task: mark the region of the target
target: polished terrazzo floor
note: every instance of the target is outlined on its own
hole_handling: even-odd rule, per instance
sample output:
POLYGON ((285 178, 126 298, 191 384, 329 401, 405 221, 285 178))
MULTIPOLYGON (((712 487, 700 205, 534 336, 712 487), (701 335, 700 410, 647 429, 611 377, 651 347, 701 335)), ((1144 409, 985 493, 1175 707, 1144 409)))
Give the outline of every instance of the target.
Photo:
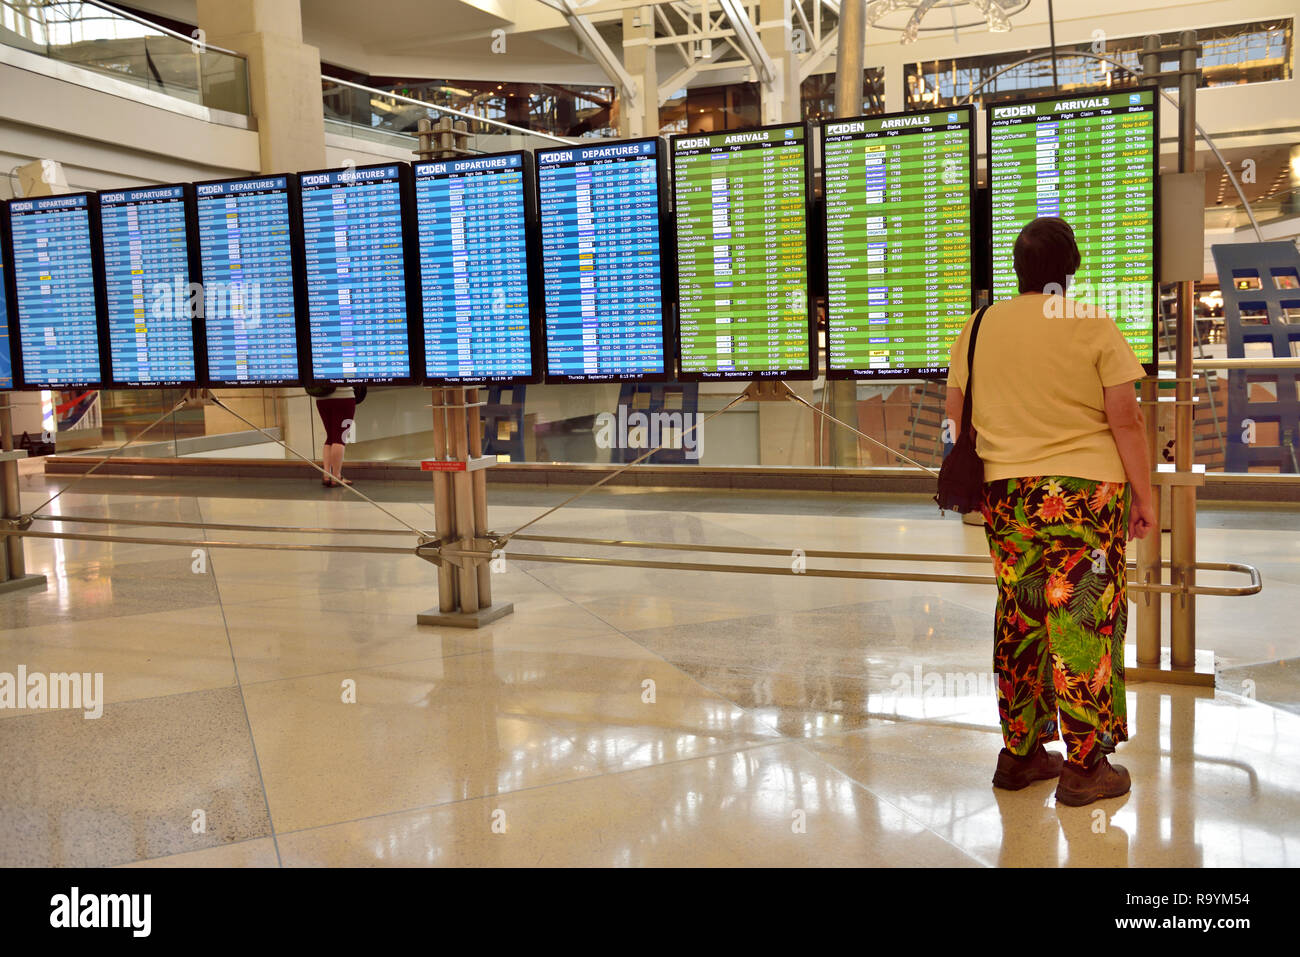
MULTIPOLYGON (((417 626, 414 615, 436 603, 433 567, 411 556, 212 550, 200 572, 190 548, 28 539, 28 569, 48 575, 48 589, 0 596, 0 672, 103 672, 106 707, 97 721, 73 711, 0 711, 0 865, 1053 865, 1300 865, 1300 533, 1300 509, 1205 508, 1198 539, 1203 559, 1248 561, 1262 568, 1266 591, 1252 598, 1200 599, 1200 644, 1219 656, 1218 691, 1157 684, 1129 685, 1130 741, 1119 750, 1135 781, 1131 795, 1082 809, 1057 808, 1048 782, 1011 794, 989 783, 1000 740, 989 678, 993 594, 990 587, 541 564, 510 560, 493 585, 516 613, 478 632, 417 626)), ((737 545, 928 552, 982 552, 983 536, 914 497, 603 490, 531 529, 541 534, 737 545)), ((89 479, 54 503, 59 513, 179 521, 369 528, 393 525, 370 505, 303 483, 89 479)), ((562 490, 492 489, 492 527, 509 531, 565 496, 562 490)), ((427 485, 366 487, 412 525, 432 526, 427 485)), ((201 533, 117 525, 77 529, 166 539, 201 533)), ((400 536, 327 536, 328 543, 404 544, 400 536)), ((27 477, 23 504, 36 506, 53 482, 27 477)), ((212 539, 254 540, 268 536, 210 531, 212 539)), ((518 550, 560 552, 559 546, 526 542, 518 550)))

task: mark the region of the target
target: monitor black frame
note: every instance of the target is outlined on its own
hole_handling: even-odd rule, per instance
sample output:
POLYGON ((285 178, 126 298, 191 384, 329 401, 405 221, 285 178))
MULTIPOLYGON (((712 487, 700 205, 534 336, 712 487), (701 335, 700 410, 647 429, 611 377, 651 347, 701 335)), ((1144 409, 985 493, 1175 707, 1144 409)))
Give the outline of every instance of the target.
POLYGON ((194 211, 195 248, 198 256, 196 280, 204 290, 204 315, 198 318, 196 324, 203 338, 204 374, 203 386, 209 388, 231 389, 252 388, 285 388, 300 387, 303 383, 304 347, 306 327, 304 318, 306 296, 304 272, 302 268, 301 214, 296 173, 270 173, 256 176, 243 176, 197 181, 192 184, 195 194, 194 211), (236 380, 213 379, 210 358, 206 306, 206 284, 209 280, 203 269, 199 208, 201 187, 279 179, 285 178, 284 193, 289 230, 290 270, 294 316, 295 361, 297 372, 295 379, 267 378, 236 380))
MULTIPOLYGON (((1145 83, 1119 90, 1100 88, 1078 91, 1069 94, 1028 97, 985 105, 985 148, 989 213, 986 238, 990 302, 995 302, 995 272, 993 260, 993 234, 994 170, 991 151, 993 135, 993 110, 1009 107, 1085 99, 1096 96, 1118 96, 1141 92, 1151 93, 1152 133, 1151 146, 1152 200, 1151 212, 1152 230, 1152 270, 1150 343, 1152 360, 1141 364, 1148 375, 1157 375, 1159 359, 1159 294, 1161 270, 1160 110, 1161 91, 1156 83, 1145 83)), ((1059 116, 1080 111, 1072 110, 1042 114, 1059 116)))
MULTIPOLYGON (((419 192, 413 189, 412 213, 416 237, 416 263, 421 285, 421 311, 420 315, 422 358, 420 371, 422 384, 439 387, 482 386, 538 383, 542 381, 545 364, 544 338, 545 308, 542 292, 540 232, 536 166, 532 151, 517 149, 442 160, 418 161, 411 163, 413 184, 419 184, 421 167, 515 156, 521 156, 520 170, 524 219, 525 279, 527 290, 531 373, 525 376, 500 376, 458 377, 432 376, 428 372, 427 328, 429 319, 423 303, 423 276, 420 258, 424 240, 419 228, 419 192)), ((436 178, 445 178, 456 174, 449 172, 436 178)))
POLYGON ((420 287, 417 224, 414 202, 414 181, 410 163, 394 160, 390 162, 301 171, 298 175, 299 193, 298 222, 298 246, 303 279, 304 300, 301 316, 306 338, 300 336, 300 362, 303 374, 303 385, 347 387, 358 385, 370 387, 407 386, 421 384, 424 369, 422 292, 420 287), (304 211, 306 192, 315 186, 306 182, 308 177, 320 175, 342 175, 350 171, 358 173, 374 169, 396 168, 399 199, 399 224, 403 247, 402 251, 407 349, 407 375, 392 377, 358 377, 350 378, 318 376, 315 369, 311 341, 312 322, 307 272, 304 211))
POLYGON ((813 158, 813 127, 809 121, 795 121, 720 131, 676 134, 671 137, 669 145, 673 203, 671 218, 674 239, 672 255, 674 279, 674 342, 677 348, 677 381, 685 383, 732 381, 761 381, 780 380, 803 381, 816 380, 819 375, 819 349, 816 300, 812 288, 812 262, 811 247, 816 229, 814 214, 815 177, 813 158), (799 127, 803 129, 804 200, 804 235, 803 250, 807 320, 806 344, 808 360, 806 367, 785 371, 686 372, 683 368, 680 304, 681 300, 679 251, 680 245, 676 205, 677 161, 676 143, 683 139, 718 136, 799 127))
POLYGON ((0 300, 0 305, 4 310, 4 327, 7 338, 7 347, 9 351, 10 383, 8 387, 0 386, 0 392, 8 392, 16 389, 18 380, 14 364, 13 345, 16 329, 16 305, 13 298, 16 294, 11 269, 12 250, 10 245, 8 204, 0 201, 0 280, 3 284, 3 296, 0 300))
MULTIPOLYGON (((819 226, 823 251, 828 249, 828 205, 826 201, 825 165, 827 126, 838 123, 882 120, 963 111, 968 114, 967 135, 968 173, 967 212, 969 244, 968 264, 970 313, 975 310, 978 299, 978 289, 975 279, 981 235, 976 231, 977 167, 978 111, 973 104, 919 111, 913 110, 839 118, 827 118, 819 121, 819 148, 822 159, 823 201, 819 226)), ((946 379, 948 366, 891 368, 878 373, 862 370, 833 368, 831 357, 831 333, 833 321, 829 293, 829 256, 827 251, 822 258, 823 273, 822 280, 826 292, 826 378, 833 381, 859 381, 878 382, 907 380, 946 379)), ((900 134, 949 125, 936 123, 924 127, 900 130, 900 134)))
POLYGON ((101 390, 105 388, 105 375, 108 365, 108 348, 103 335, 106 307, 104 288, 102 283, 103 265, 97 192, 92 191, 80 191, 49 196, 19 197, 6 201, 8 270, 14 280, 11 295, 14 308, 10 316, 11 335, 10 340, 11 362, 15 391, 64 391, 80 389, 101 390), (21 302, 17 285, 17 266, 13 248, 13 204, 31 202, 39 204, 45 200, 65 200, 71 197, 85 197, 90 244, 91 270, 94 304, 94 322, 99 368, 99 378, 92 381, 61 382, 29 381, 27 374, 27 367, 21 341, 21 302))
MULTIPOLYGON (((193 285, 187 287, 185 300, 190 324, 190 337, 194 371, 192 379, 145 382, 133 382, 117 378, 117 364, 113 361, 110 306, 107 295, 107 255, 102 253, 100 257, 101 279, 105 294, 105 306, 100 333, 101 340, 107 342, 109 359, 104 388, 118 390, 197 388, 206 380, 206 331, 194 307, 194 298, 188 294, 193 285)), ((188 284, 199 283, 199 289, 203 289, 199 272, 198 227, 194 185, 187 183, 174 183, 143 187, 132 187, 98 191, 101 239, 103 228, 103 195, 108 194, 127 194, 155 189, 182 189, 180 198, 185 229, 188 284)), ((129 200, 113 205, 130 206, 133 201, 129 200)))
MULTIPOLYGON (((536 194, 538 203, 537 252, 540 297, 542 305, 542 341, 544 356, 541 380, 547 384, 632 382, 653 383, 673 381, 676 346, 673 334, 675 312, 673 295, 676 285, 675 269, 676 253, 673 231, 669 228, 668 203, 671 192, 668 163, 668 143, 662 136, 586 141, 567 146, 534 150, 536 194), (540 179, 543 166, 540 154, 646 143, 656 143, 655 160, 658 241, 659 249, 657 260, 660 273, 660 328, 663 371, 658 373, 558 374, 550 371, 549 328, 545 291, 545 251, 543 245, 543 223, 540 209, 541 191, 540 179)), ((553 165, 577 165, 569 163, 553 165)))

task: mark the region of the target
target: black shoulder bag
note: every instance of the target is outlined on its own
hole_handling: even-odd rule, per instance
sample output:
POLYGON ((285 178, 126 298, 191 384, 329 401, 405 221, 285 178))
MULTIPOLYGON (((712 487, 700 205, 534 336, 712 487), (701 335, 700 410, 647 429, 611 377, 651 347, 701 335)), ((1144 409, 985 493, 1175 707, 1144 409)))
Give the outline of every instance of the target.
POLYGON ((938 478, 938 488, 935 500, 941 509, 964 513, 980 509, 983 500, 984 465, 976 450, 972 425, 973 363, 977 338, 981 322, 988 305, 978 311, 973 324, 968 349, 968 373, 963 405, 961 429, 952 449, 942 463, 938 478))

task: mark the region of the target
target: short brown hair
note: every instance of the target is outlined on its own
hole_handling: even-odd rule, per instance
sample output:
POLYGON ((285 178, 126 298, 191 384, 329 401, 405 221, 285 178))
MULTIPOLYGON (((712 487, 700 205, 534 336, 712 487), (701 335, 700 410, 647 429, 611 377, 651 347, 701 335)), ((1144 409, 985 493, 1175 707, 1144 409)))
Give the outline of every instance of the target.
POLYGON ((1069 278, 1077 272, 1081 259, 1073 230, 1067 222, 1057 217, 1040 217, 1027 224, 1020 232, 1014 245, 1013 258, 1020 293, 1038 293, 1051 284, 1057 284, 1063 293, 1069 278))

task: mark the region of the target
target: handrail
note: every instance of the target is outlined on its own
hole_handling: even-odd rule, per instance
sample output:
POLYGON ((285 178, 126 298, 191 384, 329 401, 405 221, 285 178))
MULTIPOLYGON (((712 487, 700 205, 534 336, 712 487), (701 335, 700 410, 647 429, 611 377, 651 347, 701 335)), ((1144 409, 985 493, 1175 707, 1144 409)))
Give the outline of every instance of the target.
MULTIPOLYGON (((1262 357, 1240 358, 1220 358, 1206 357, 1192 359, 1192 369, 1257 370, 1286 369, 1300 369, 1300 357, 1262 357)), ((1176 369, 1176 360, 1164 359, 1157 362, 1158 368, 1176 369)), ((1165 381, 1175 381, 1171 379, 1165 381)))
POLYGON ((574 138, 562 138, 555 135, 516 126, 486 117, 478 116, 449 107, 441 106, 393 92, 371 87, 323 74, 322 80, 387 98, 472 121, 482 123, 524 135, 538 137, 569 146, 574 142, 574 138))
MULTIPOLYGON (((330 552, 350 551, 386 554, 413 553, 423 556, 423 549, 433 546, 446 547, 446 543, 429 541, 413 549, 383 546, 357 546, 176 540, 80 533, 32 531, 29 527, 0 527, 0 536, 14 535, 111 543, 330 552)), ((34 513, 31 520, 62 524, 107 524, 275 533, 355 535, 410 534, 398 529, 300 527, 131 519, 96 516, 55 515, 34 513)), ((788 558, 794 553, 786 547, 734 546, 519 534, 517 541, 650 550, 687 551, 788 558)), ((750 566, 506 552, 512 560, 595 565, 758 574, 795 574, 782 567, 759 565, 750 566)), ((1253 595, 1262 591, 1262 579, 1256 566, 1232 562, 1196 562, 1197 571, 1221 571, 1248 575, 1251 584, 1244 586, 1217 586, 1128 581, 1129 591, 1233 597, 1253 595)), ((806 549, 801 557, 855 560, 949 564, 987 564, 990 560, 986 554, 903 553, 806 549)), ((797 574, 819 577, 974 584, 996 584, 994 575, 923 574, 912 572, 876 572, 846 569, 807 569, 797 574)), ((451 543, 451 551, 460 556, 494 557, 494 553, 451 543)), ((1129 571, 1138 570, 1135 561, 1126 564, 1129 571)), ((1172 560, 1165 559, 1161 567, 1173 568, 1172 560)))
MULTIPOLYGON (((195 43, 196 39, 193 35, 187 36, 172 30, 162 25, 145 19, 125 10, 116 7, 102 0, 75 0, 78 6, 90 6, 99 8, 114 15, 182 41, 188 45, 195 43)), ((203 50, 218 52, 246 60, 247 56, 203 41, 203 50)), ((42 8, 48 8, 72 2, 70 0, 55 0, 41 4, 42 8)), ((5 4, 34 22, 39 22, 11 3, 5 4)), ((85 17, 69 17, 68 22, 74 22, 85 17)))

